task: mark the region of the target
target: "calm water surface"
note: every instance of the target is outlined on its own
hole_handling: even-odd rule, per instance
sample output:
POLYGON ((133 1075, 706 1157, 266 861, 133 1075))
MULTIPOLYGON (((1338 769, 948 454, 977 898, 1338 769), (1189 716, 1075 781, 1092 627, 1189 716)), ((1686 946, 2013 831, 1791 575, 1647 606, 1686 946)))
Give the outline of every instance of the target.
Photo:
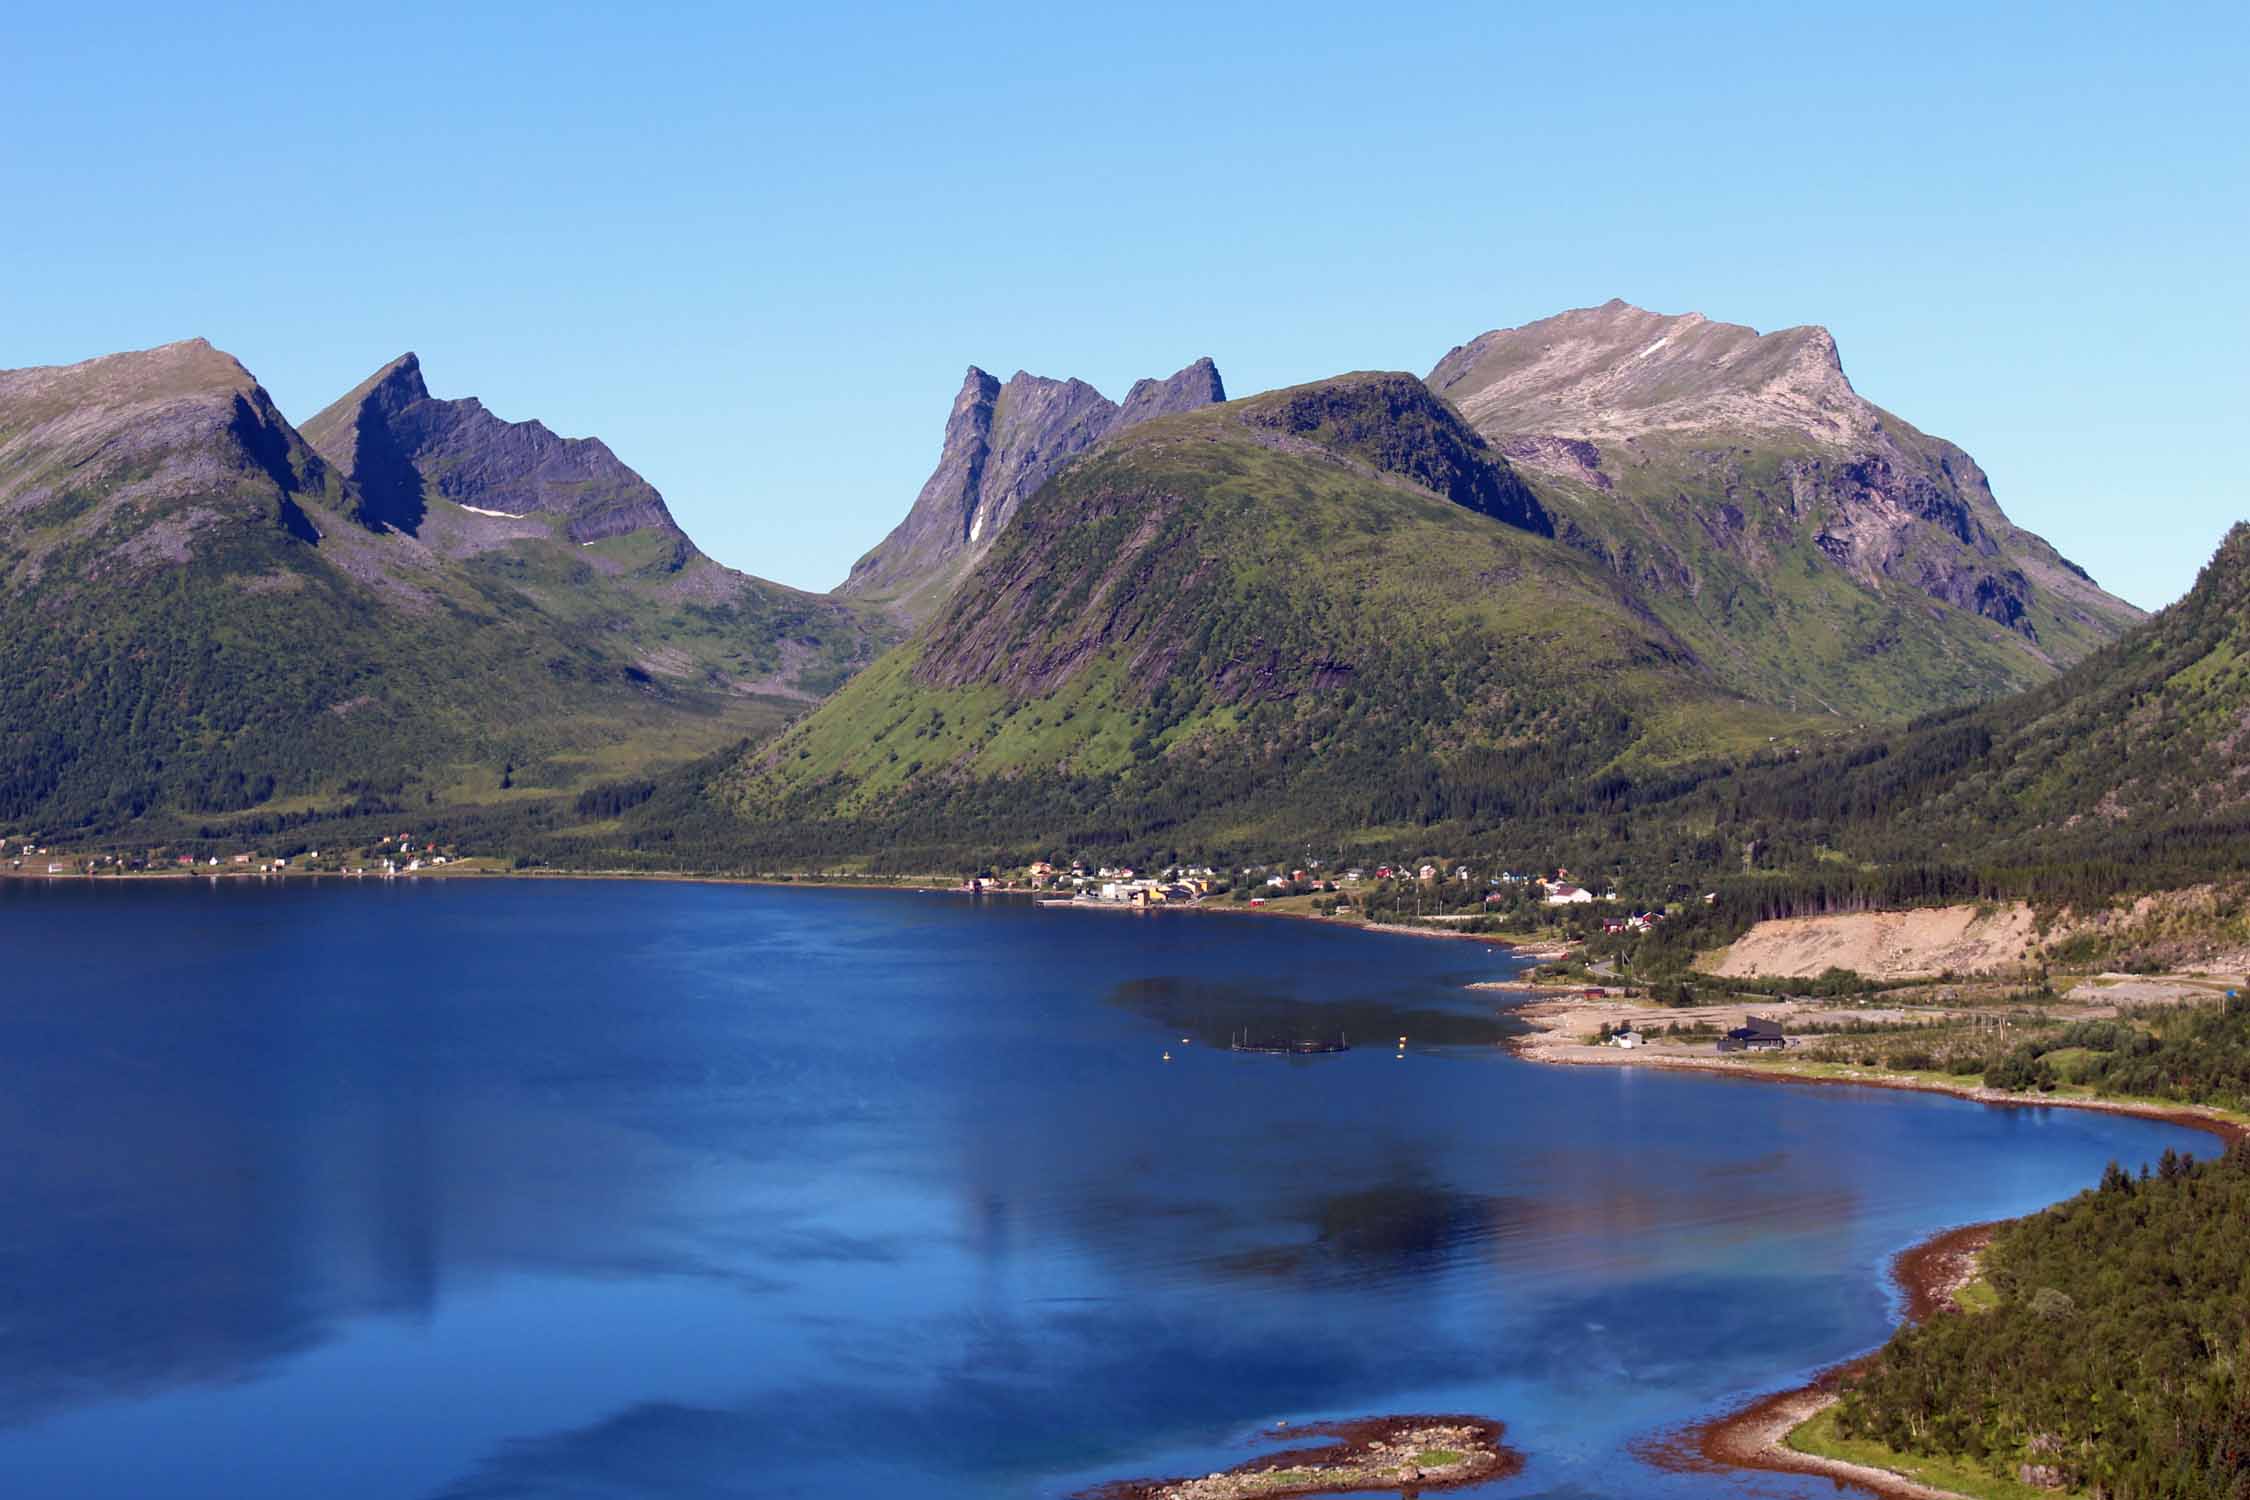
MULTIPOLYGON (((1500 1050, 1490 1000, 1460 986, 1511 971, 1504 951, 1231 917, 1070 913, 951 897, 669 885, 493 882, 0 889, 0 1496, 78 1500, 703 1496, 1058 1497, 1103 1477, 1201 1472, 1240 1460, 1273 1421, 1439 1409, 1497 1415, 1530 1464, 1491 1496, 1721 1496, 1743 1485, 1643 1467, 1637 1442, 1880 1341, 1894 1312, 1880 1272, 1891 1253, 1945 1225, 2024 1212, 2089 1185, 2105 1161, 2211 1147, 2193 1132, 2084 1112, 1989 1109, 1938 1097, 1521 1064, 1500 1050), (1310 1060, 1239 1056, 1207 1045, 1239 1028, 1355 1035, 1350 1054, 1310 1060)), ((1829 1496, 1830 1486, 1761 1476, 1757 1494, 1829 1496)))

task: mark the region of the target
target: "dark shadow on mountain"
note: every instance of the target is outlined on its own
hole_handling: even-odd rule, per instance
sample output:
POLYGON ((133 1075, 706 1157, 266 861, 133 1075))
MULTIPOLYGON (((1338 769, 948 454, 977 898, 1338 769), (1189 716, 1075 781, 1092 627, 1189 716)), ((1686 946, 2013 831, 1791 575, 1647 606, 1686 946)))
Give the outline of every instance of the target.
POLYGON ((372 530, 388 527, 410 534, 417 534, 427 509, 423 477, 374 402, 363 403, 357 418, 353 480, 363 497, 362 519, 372 530))
POLYGON ((305 487, 292 462, 289 442, 284 430, 276 424, 267 422, 243 395, 237 393, 233 399, 234 416, 229 430, 246 453, 284 495, 295 494, 305 487))
POLYGON ((237 393, 233 401, 234 415, 228 429, 244 452, 275 487, 277 494, 277 522, 286 533, 298 540, 317 546, 321 533, 292 497, 307 487, 294 465, 289 440, 282 426, 266 421, 244 395, 237 393))
POLYGON ((318 529, 304 510, 289 496, 283 494, 278 503, 278 523, 285 532, 298 541, 317 546, 321 538, 318 529))

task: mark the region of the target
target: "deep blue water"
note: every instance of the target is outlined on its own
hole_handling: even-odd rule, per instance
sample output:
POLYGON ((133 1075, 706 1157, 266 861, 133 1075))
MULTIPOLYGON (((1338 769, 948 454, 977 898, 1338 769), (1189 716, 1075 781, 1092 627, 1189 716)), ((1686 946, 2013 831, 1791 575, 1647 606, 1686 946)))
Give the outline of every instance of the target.
MULTIPOLYGON (((1504 951, 1240 917, 1069 913, 954 897, 617 883, 467 882, 0 887, 0 1496, 103 1500, 558 1496, 1058 1497, 1105 1477, 1203 1472, 1239 1460, 1273 1421, 1439 1409, 1493 1414, 1530 1461, 1500 1497, 1738 1494, 1734 1480, 1656 1473, 1632 1457, 1635 1443, 1880 1341, 1892 1317, 1887 1258, 1942 1226, 2024 1212, 2088 1186, 2105 1162, 2210 1146, 2193 1132, 2087 1112, 1991 1109, 1939 1097, 1518 1063, 1494 1044, 1491 1000, 1460 985, 1510 972, 1504 951), (1335 1058, 1248 1058, 1206 1045, 1241 1026, 1359 1039, 1335 1058)), ((1758 1494, 1828 1496, 1830 1486, 1760 1476, 1758 1494)))

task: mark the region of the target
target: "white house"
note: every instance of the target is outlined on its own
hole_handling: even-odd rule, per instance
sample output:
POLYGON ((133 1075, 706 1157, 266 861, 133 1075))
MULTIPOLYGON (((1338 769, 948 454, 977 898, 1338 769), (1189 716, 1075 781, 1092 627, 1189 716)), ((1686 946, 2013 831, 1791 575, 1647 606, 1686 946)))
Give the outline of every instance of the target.
POLYGON ((1557 884, 1549 886, 1544 904, 1551 906, 1592 903, 1595 899, 1592 893, 1584 888, 1568 884, 1557 884))

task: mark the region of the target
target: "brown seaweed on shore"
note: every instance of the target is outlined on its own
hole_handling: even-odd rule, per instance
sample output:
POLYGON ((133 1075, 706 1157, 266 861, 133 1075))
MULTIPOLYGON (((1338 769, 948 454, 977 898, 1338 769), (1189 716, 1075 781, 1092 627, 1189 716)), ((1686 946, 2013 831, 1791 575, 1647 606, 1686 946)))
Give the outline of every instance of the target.
MULTIPOLYGON (((1855 1486, 1890 1500, 1925 1500, 1945 1493, 1900 1476, 1796 1452, 1785 1445, 1786 1434, 1832 1400, 1876 1355, 1874 1351, 1820 1372, 1803 1387, 1772 1393, 1718 1419, 1666 1435, 1639 1448, 1639 1456, 1656 1467, 1674 1472, 1737 1473, 1746 1470, 1815 1475, 1855 1486)), ((1918 1323, 1952 1307, 1955 1294, 1975 1276, 1977 1259, 2000 1226, 1996 1221, 1954 1228, 1901 1252, 1892 1262, 1892 1275, 1904 1295, 1906 1322, 1918 1323)))
POLYGON ((1407 1496, 1430 1494, 1509 1476, 1521 1471, 1524 1456, 1502 1444, 1503 1423, 1484 1418, 1460 1415, 1409 1415, 1327 1422, 1260 1434, 1270 1440, 1321 1438, 1325 1442, 1269 1453, 1202 1477, 1114 1481, 1080 1493, 1072 1500, 1268 1500, 1395 1488, 1407 1496))

